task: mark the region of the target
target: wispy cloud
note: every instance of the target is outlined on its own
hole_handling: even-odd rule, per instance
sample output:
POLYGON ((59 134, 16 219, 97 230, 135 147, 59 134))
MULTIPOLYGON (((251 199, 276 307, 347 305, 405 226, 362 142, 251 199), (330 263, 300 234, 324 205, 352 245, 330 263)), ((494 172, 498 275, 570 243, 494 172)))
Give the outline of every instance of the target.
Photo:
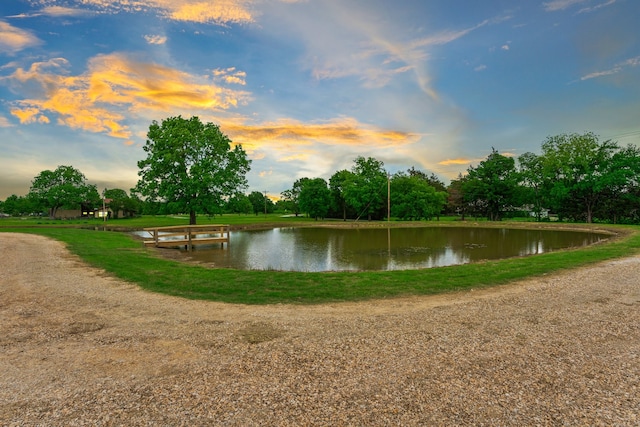
POLYGON ((587 13, 595 11, 604 7, 606 7, 614 4, 618 0, 609 0, 607 1, 591 7, 586 7, 579 10, 578 13, 587 13))
POLYGON ((40 45, 42 42, 32 33, 26 30, 15 27, 8 23, 0 20, 0 53, 3 53, 12 55, 24 49, 40 45))
POLYGON ((167 40, 167 36, 157 35, 144 35, 144 38, 147 42, 148 43, 152 45, 160 45, 165 44, 167 40))
POLYGON ((435 48, 452 43, 483 27, 508 20, 509 16, 500 16, 493 19, 484 20, 468 28, 442 30, 426 36, 400 39, 398 35, 407 32, 374 24, 367 19, 367 15, 360 10, 356 11, 348 10, 346 6, 340 6, 346 9, 335 11, 332 16, 349 16, 348 21, 338 22, 339 28, 332 33, 317 37, 318 30, 313 23, 307 28, 301 28, 302 33, 308 42, 309 52, 306 60, 313 76, 318 79, 331 79, 351 77, 359 78, 363 86, 369 88, 380 88, 386 86, 398 76, 403 75, 413 76, 423 92, 433 99, 439 99, 438 95, 431 85, 431 76, 428 70, 428 63, 435 48))
POLYGON ((5 127, 11 127, 12 125, 9 120, 5 117, 1 115, 0 116, 0 128, 5 127))
POLYGON ((141 62, 122 54, 98 55, 90 60, 86 72, 77 76, 65 75, 69 64, 65 59, 59 58, 45 62, 35 63, 28 69, 17 68, 14 73, 0 81, 11 86, 14 91, 29 91, 32 97, 14 102, 11 113, 23 123, 47 123, 54 117, 58 124, 97 133, 104 133, 117 138, 129 139, 133 135, 127 125, 127 117, 146 110, 167 112, 172 111, 223 111, 237 106, 249 100, 249 93, 224 88, 199 77, 158 64, 141 62))
POLYGON ((33 12, 28 13, 24 13, 16 15, 8 16, 8 18, 30 18, 42 16, 59 17, 79 17, 93 14, 94 13, 83 8, 73 8, 53 5, 51 6, 47 6, 43 8, 33 12))
POLYGON ((438 162, 438 165, 445 166, 451 166, 456 165, 454 166, 465 165, 471 165, 472 163, 480 161, 482 159, 466 158, 458 158, 454 159, 449 159, 438 162))
POLYGON ((363 145, 381 147, 387 147, 415 141, 417 135, 399 131, 391 130, 365 125, 352 118, 340 118, 321 123, 304 123, 291 119, 283 119, 278 121, 261 123, 256 125, 237 124, 229 123, 225 125, 225 129, 245 145, 250 145, 266 141, 295 141, 302 144, 316 142, 326 145, 363 145))
POLYGON ((580 78, 580 82, 581 81, 597 78, 617 74, 626 69, 634 67, 640 65, 640 56, 628 59, 627 60, 617 64, 609 69, 593 72, 585 75, 580 78))
POLYGON ((549 12, 553 12, 557 11, 564 10, 574 5, 584 3, 589 0, 552 0, 554 1, 544 2, 543 4, 544 10, 549 12))
POLYGON ((85 9, 77 8, 73 8, 58 6, 48 6, 42 9, 40 13, 43 15, 55 17, 78 17, 92 14, 93 13, 85 9))

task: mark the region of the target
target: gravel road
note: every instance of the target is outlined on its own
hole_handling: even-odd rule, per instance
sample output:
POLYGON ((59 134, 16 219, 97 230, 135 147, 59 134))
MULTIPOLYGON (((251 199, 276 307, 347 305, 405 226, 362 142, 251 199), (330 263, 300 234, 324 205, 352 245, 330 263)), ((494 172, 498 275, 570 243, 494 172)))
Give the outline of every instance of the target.
POLYGON ((640 426, 640 256, 628 258, 494 288, 439 296, 306 306, 283 305, 247 306, 186 300, 146 292, 91 268, 69 253, 61 243, 36 235, 0 233, 0 426, 147 426, 300 426, 469 425, 480 426, 640 426))

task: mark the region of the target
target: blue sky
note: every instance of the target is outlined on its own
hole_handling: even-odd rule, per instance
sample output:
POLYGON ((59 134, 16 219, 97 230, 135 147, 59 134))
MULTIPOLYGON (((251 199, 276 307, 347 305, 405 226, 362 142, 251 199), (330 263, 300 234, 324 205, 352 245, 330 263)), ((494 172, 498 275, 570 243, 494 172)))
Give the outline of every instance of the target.
POLYGON ((356 156, 375 157, 392 173, 412 167, 439 175, 445 182, 487 157, 493 147, 505 155, 518 156, 529 151, 537 153, 547 135, 590 131, 624 145, 640 143, 640 3, 636 0, 94 0, 0 0, 0 201, 12 194, 25 195, 38 172, 68 164, 80 170, 101 192, 105 187, 129 190, 137 181, 137 162, 146 156, 142 149, 150 122, 178 115, 214 122, 249 154, 253 166, 248 178, 250 191, 265 191, 276 197, 300 177, 329 177, 339 169, 350 169, 356 156))

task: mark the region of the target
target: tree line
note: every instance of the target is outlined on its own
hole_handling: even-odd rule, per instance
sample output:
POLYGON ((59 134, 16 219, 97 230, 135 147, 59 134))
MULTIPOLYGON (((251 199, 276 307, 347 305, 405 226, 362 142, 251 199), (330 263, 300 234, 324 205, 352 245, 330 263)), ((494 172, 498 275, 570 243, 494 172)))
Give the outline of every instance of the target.
POLYGON ((526 153, 516 158, 501 154, 495 149, 475 167, 470 166, 447 186, 437 176, 414 168, 390 174, 385 170, 383 162, 371 157, 356 157, 350 170, 338 170, 327 180, 317 177, 306 177, 295 180, 275 204, 264 191, 247 192, 246 176, 251 163, 242 147, 233 143, 214 123, 203 123, 196 117, 185 119, 179 116, 151 123, 144 148, 148 158, 138 161, 139 181, 129 193, 121 189, 107 189, 100 196, 95 185, 88 184, 85 175, 71 166, 60 166, 54 171, 44 170, 34 178, 29 193, 23 197, 12 195, 0 204, 0 212, 11 215, 46 214, 54 218, 58 209, 97 209, 105 203, 116 215, 161 214, 189 214, 190 222, 195 225, 197 214, 215 215, 225 213, 257 214, 277 212, 294 215, 307 215, 315 219, 334 218, 345 220, 378 220, 388 218, 404 220, 429 220, 444 215, 483 217, 493 221, 521 215, 532 216, 541 221, 554 216, 561 220, 591 222, 640 223, 640 152, 634 144, 622 147, 612 140, 601 141, 594 133, 566 134, 548 137, 542 144, 540 154, 526 153))

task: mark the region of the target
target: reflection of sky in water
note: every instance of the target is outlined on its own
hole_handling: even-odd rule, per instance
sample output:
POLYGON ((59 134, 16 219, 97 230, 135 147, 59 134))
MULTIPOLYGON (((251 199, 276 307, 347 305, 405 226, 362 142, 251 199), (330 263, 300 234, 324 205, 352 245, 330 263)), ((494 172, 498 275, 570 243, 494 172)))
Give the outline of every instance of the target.
POLYGON ((228 268, 263 270, 329 271, 396 270, 439 267, 493 259, 537 254, 569 247, 577 247, 593 243, 606 237, 600 234, 568 231, 486 228, 442 227, 349 229, 319 228, 282 228, 267 230, 231 231, 229 245, 221 249, 219 245, 197 247, 193 253, 184 253, 187 257, 219 267, 228 268))

